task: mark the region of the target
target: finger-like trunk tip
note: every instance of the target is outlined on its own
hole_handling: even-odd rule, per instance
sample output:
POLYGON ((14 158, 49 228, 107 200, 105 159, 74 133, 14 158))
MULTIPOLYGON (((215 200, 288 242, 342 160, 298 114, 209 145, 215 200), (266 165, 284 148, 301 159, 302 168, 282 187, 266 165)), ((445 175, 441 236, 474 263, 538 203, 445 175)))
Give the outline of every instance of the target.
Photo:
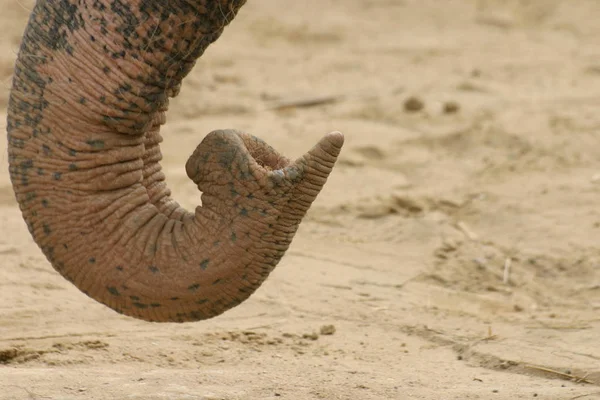
POLYGON ((343 146, 344 140, 344 135, 340 132, 338 131, 334 131, 329 133, 324 137, 331 143, 331 145, 339 149, 343 146))

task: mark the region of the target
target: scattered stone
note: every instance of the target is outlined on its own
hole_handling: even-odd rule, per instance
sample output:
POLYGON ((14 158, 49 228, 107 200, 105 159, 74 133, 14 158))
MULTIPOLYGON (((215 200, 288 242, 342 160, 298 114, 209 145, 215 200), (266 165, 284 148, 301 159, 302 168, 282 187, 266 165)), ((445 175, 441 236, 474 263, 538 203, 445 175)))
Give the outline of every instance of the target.
POLYGON ((416 112, 421 111, 424 107, 424 102, 419 98, 414 96, 410 96, 404 103, 404 107, 405 111, 410 112, 416 112))
POLYGON ((444 103, 443 108, 443 112, 446 114, 452 114, 456 113, 460 110, 460 106, 457 102, 453 101, 448 101, 444 103))
POLYGON ((303 333, 302 338, 312 340, 314 341, 318 339, 319 337, 319 335, 318 334, 313 332, 313 333, 308 334, 304 334, 303 333))
POLYGON ((334 325, 322 325, 320 329, 320 334, 323 335, 333 335, 336 331, 336 329, 334 325))
POLYGON ((401 208, 406 210, 411 213, 419 213, 423 211, 427 207, 422 202, 416 199, 410 198, 399 195, 395 195, 391 197, 393 202, 397 206, 401 208))

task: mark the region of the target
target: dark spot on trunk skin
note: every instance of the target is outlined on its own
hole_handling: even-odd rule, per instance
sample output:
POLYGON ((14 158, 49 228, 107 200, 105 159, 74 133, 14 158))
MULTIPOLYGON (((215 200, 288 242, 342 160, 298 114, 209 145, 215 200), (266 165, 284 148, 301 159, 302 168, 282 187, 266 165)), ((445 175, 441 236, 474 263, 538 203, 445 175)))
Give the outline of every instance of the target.
POLYGON ((211 260, 207 259, 205 259, 200 263, 200 267, 202 270, 206 270, 208 267, 209 261, 211 260))
POLYGON ((138 307, 136 308, 144 309, 148 308, 148 305, 143 303, 136 302, 132 302, 133 306, 138 307))
POLYGON ((122 84, 116 89, 114 93, 115 95, 119 95, 123 93, 128 93, 131 91, 132 87, 129 83, 125 83, 123 84, 122 84))
POLYGON ((94 257, 90 257, 92 258, 89 258, 88 262, 92 264, 96 262, 96 259, 94 257))
POLYGON ((201 305, 207 303, 209 300, 205 298, 201 299, 200 299, 196 301, 196 304, 201 305))
POLYGON ((51 233, 51 229, 48 224, 43 224, 43 230, 46 235, 50 235, 51 233))
POLYGON ((26 160, 21 162, 20 165, 20 172, 22 176, 22 180, 23 179, 27 180, 27 177, 29 169, 33 168, 33 160, 29 159, 26 160))
POLYGON ((116 287, 109 286, 111 287, 107 287, 108 292, 113 295, 116 296, 120 296, 120 294, 116 287))
POLYGON ((171 297, 170 300, 173 301, 178 301, 179 299, 179 297, 171 297))
POLYGON ((114 268, 118 271, 123 271, 123 267, 121 266, 117 266, 114 268))
POLYGON ((42 250, 48 259, 52 262, 54 262, 55 258, 54 253, 54 247, 50 246, 45 246, 47 247, 43 247, 42 250))
POLYGON ((93 149, 96 150, 100 150, 104 148, 105 144, 103 140, 89 140, 85 142, 93 149))
POLYGON ((93 8, 100 11, 106 11, 106 6, 102 3, 99 1, 94 1, 94 3, 92 5, 93 8))
POLYGON ((31 192, 27 193, 25 198, 25 202, 29 202, 35 199, 37 196, 35 192, 31 192))
MULTIPOLYGON (((23 139, 15 138, 10 135, 7 135, 9 145, 15 147, 13 148, 22 149, 25 147, 25 142, 23 139)), ((10 123, 7 126, 7 131, 11 131, 13 128, 10 123)))
POLYGON ((55 172, 53 175, 54 179, 58 181, 59 179, 60 181, 62 177, 62 173, 60 172, 55 172))
POLYGON ((220 278, 218 279, 217 279, 211 284, 214 285, 218 284, 222 282, 222 279, 220 278))
POLYGON ((130 299, 134 301, 138 301, 141 299, 137 296, 132 296, 134 295, 130 296, 130 299))
POLYGON ((150 307, 155 308, 161 307, 161 304, 159 303, 152 303, 151 302, 150 307))
POLYGON ((197 284, 190 285, 188 288, 189 291, 195 291, 200 288, 200 284, 196 283, 197 284))
POLYGON ((252 291, 252 289, 248 287, 242 287, 238 289, 238 292, 244 294, 253 292, 252 291))
POLYGON ((200 320, 205 318, 206 316, 206 314, 200 311, 191 311, 189 315, 193 318, 197 320, 200 320))
POLYGON ((157 268, 157 267, 153 265, 148 267, 149 271, 153 273, 153 274, 160 273, 159 268, 157 268))
POLYGON ((125 58, 126 53, 125 51, 122 51, 118 52, 114 52, 111 54, 111 58, 115 60, 116 60, 120 58, 125 58))

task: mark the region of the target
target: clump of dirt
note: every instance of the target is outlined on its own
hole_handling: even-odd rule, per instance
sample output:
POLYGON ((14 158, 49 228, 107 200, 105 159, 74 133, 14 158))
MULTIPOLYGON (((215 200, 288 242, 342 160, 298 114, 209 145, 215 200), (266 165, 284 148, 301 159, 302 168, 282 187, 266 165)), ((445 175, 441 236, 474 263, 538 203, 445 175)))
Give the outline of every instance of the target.
POLYGON ((6 349, 0 350, 0 363, 5 364, 9 363, 10 361, 14 359, 18 356, 19 352, 17 349, 13 348, 8 348, 10 349, 6 349))
MULTIPOLYGON (((202 342, 204 344, 216 341, 227 342, 238 345, 240 345, 244 348, 252 348, 260 352, 264 348, 278 348, 282 350, 288 349, 293 351, 297 355, 305 354, 310 346, 319 341, 321 336, 326 336, 333 335, 336 328, 332 325, 326 325, 321 327, 318 331, 314 331, 302 333, 296 333, 284 332, 279 336, 271 335, 262 332, 246 331, 230 331, 219 333, 211 333, 207 334, 202 342)), ((322 347, 327 345, 318 345, 313 351, 327 353, 322 347)))
POLYGON ((76 359, 75 354, 85 352, 92 350, 99 350, 107 348, 108 344, 99 340, 88 340, 76 342, 57 342, 50 345, 46 345, 40 344, 38 348, 28 348, 21 344, 17 344, 12 347, 0 350, 0 364, 19 364, 36 361, 49 365, 69 364, 79 362, 64 361, 63 358, 72 359, 76 359))
POLYGON ((52 347, 60 351, 66 351, 75 349, 79 350, 83 350, 90 349, 88 350, 104 349, 108 347, 108 343, 103 342, 99 340, 88 340, 86 341, 76 342, 72 343, 66 342, 58 342, 53 344, 52 347))
POLYGON ((320 334, 323 335, 333 335, 336 331, 336 329, 334 325, 322 325, 320 329, 320 334))
POLYGON ((0 364, 20 364, 39 359, 42 355, 50 351, 47 350, 34 350, 21 347, 14 347, 0 350, 0 364))

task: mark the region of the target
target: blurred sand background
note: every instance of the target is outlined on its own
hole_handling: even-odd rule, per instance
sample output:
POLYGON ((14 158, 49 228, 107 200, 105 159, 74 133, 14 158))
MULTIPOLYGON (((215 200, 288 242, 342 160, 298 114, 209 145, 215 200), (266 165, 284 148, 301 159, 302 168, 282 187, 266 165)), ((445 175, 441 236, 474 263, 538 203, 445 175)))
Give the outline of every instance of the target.
MULTIPOLYGON (((13 197, 7 171, 6 140, 0 142, 0 399, 530 399, 600 399, 600 3, 596 0, 436 0, 249 0, 218 42, 207 51, 173 102, 164 131, 163 164, 176 199, 191 210, 200 199, 183 166, 191 151, 209 130, 232 127, 256 134, 290 157, 299 156, 327 131, 340 130, 347 136, 342 158, 278 268, 249 301, 217 318, 199 323, 156 325, 121 316, 86 297, 53 270, 29 235, 13 197), (330 97, 329 101, 310 107, 280 105, 330 97)), ((33 0, 0 0, 0 125, 5 129, 5 112, 13 64, 33 0)))

